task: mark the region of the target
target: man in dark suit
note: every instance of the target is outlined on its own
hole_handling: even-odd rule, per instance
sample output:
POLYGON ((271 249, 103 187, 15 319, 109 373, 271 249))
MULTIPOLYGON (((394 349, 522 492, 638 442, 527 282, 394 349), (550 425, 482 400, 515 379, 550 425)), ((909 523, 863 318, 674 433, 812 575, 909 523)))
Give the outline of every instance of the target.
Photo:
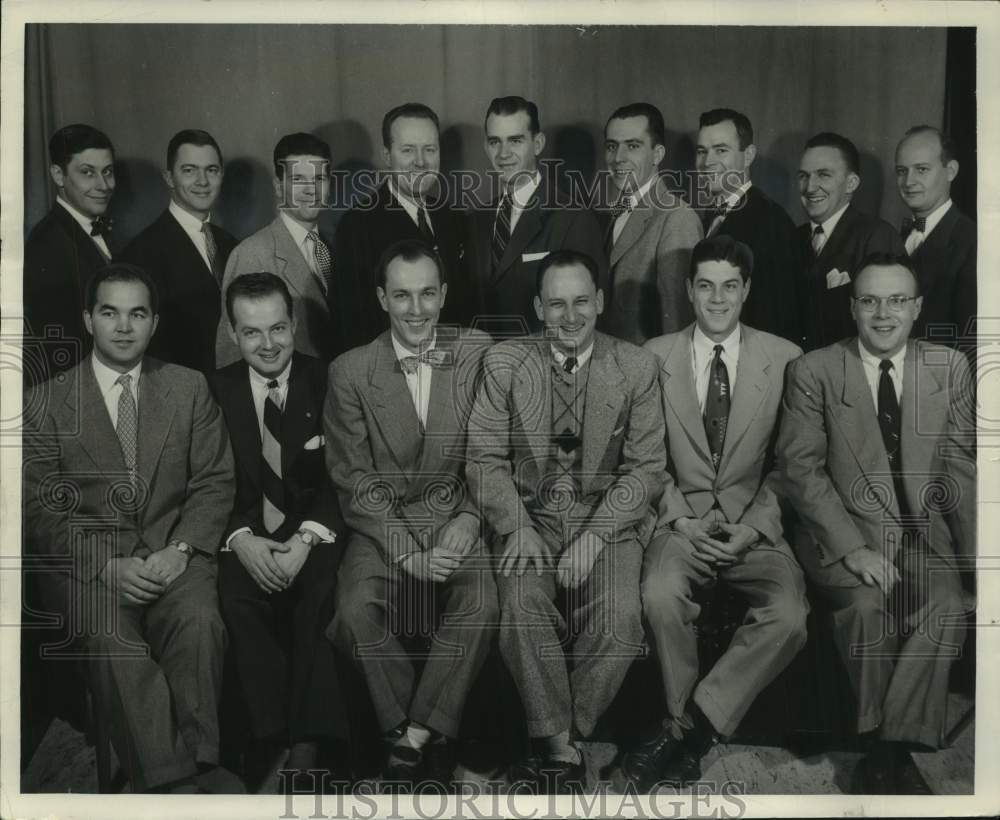
POLYGON ((68 563, 68 569, 50 574, 43 589, 52 608, 67 617, 88 659, 98 721, 106 721, 118 756, 134 791, 240 791, 239 780, 218 768, 219 742, 217 711, 226 634, 218 609, 215 556, 233 498, 233 461, 223 419, 202 374, 143 356, 156 326, 157 296, 151 279, 138 267, 117 263, 96 272, 88 285, 84 323, 93 337, 94 353, 60 378, 41 386, 48 400, 40 405, 30 397, 26 406, 43 408, 26 419, 24 493, 26 537, 32 551, 68 563))
MULTIPOLYGON (((328 362, 348 347, 348 340, 355 337, 357 317, 356 305, 346 278, 341 276, 331 252, 332 243, 318 231, 318 218, 329 196, 331 152, 328 144, 309 133, 296 133, 282 136, 273 150, 274 177, 272 182, 279 214, 272 222, 238 244, 228 259, 222 286, 223 295, 233 279, 242 274, 262 271, 274 273, 284 281, 292 295, 296 320, 295 347, 300 352, 328 362)), ((239 350, 232 340, 222 304, 215 345, 216 364, 221 367, 239 359, 239 350)))
POLYGON ((937 749, 946 741, 949 668, 962 651, 965 609, 957 557, 976 555, 976 508, 975 411, 970 373, 965 358, 949 348, 907 339, 922 306, 916 276, 906 256, 876 255, 865 262, 855 278, 851 309, 858 335, 803 356, 790 365, 777 452, 780 489, 793 505, 799 520, 791 541, 806 572, 832 612, 835 639, 857 700, 857 732, 865 734, 871 749, 856 771, 852 788, 859 793, 892 794, 931 793, 908 752, 915 746, 937 749))
POLYGON ((247 759, 247 786, 257 788, 290 746, 285 770, 302 771, 315 767, 319 741, 346 737, 346 715, 334 665, 333 650, 323 633, 333 614, 333 589, 342 548, 333 545, 343 527, 336 498, 325 469, 322 412, 327 383, 327 364, 294 351, 294 319, 291 296, 282 279, 271 273, 250 273, 236 278, 226 293, 227 317, 242 360, 214 373, 211 384, 228 426, 236 464, 236 497, 219 563, 219 601, 232 643, 239 680, 248 708, 254 747, 247 759))
POLYGON ((183 130, 174 135, 168 144, 164 177, 172 201, 165 212, 131 241, 124 251, 123 259, 143 268, 154 277, 161 295, 159 326, 150 346, 150 355, 209 374, 215 369, 214 345, 220 317, 222 275, 236 240, 223 229, 211 223, 211 211, 218 197, 223 182, 223 158, 219 146, 210 134, 201 130, 183 130))
POLYGON ((69 369, 84 359, 91 348, 91 340, 83 325, 84 294, 94 272, 112 260, 112 249, 108 242, 111 226, 105 215, 115 188, 114 149, 107 136, 89 125, 73 124, 58 130, 49 141, 50 175, 58 191, 54 208, 29 232, 24 249, 23 300, 27 337, 46 341, 27 342, 24 352, 24 383, 32 386, 52 377, 59 371, 69 369))
POLYGON ((810 221, 798 228, 799 253, 806 262, 803 279, 799 284, 801 315, 805 317, 802 345, 806 351, 826 346, 854 334, 857 330, 850 313, 851 283, 864 259, 874 253, 902 254, 903 247, 898 235, 887 222, 859 211, 850 201, 861 183, 858 151, 851 141, 836 133, 822 132, 807 140, 798 173, 798 184, 801 201, 810 221))
POLYGON ((483 353, 491 340, 480 331, 437 329, 437 320, 447 293, 440 263, 430 246, 418 240, 405 240, 387 249, 378 267, 378 299, 390 318, 390 329, 370 343, 340 356, 331 366, 324 416, 327 468, 338 493, 344 518, 351 531, 337 581, 335 618, 326 633, 338 648, 361 667, 385 739, 392 746, 383 773, 384 788, 402 788, 425 777, 439 782, 452 780, 451 740, 458 735, 466 697, 488 653, 497 620, 496 589, 480 538, 481 522, 462 475, 467 425, 483 353), (418 631, 429 627, 430 646, 419 676, 398 636, 406 622, 400 611, 408 600, 419 612, 439 615, 438 625, 408 622, 418 631))
POLYGON ((564 248, 584 252, 597 262, 602 290, 607 286, 607 263, 599 224, 592 212, 576 204, 569 204, 568 196, 557 189, 555 181, 539 170, 538 161, 546 143, 536 104, 517 95, 492 99, 485 117, 485 150, 499 178, 503 193, 496 206, 473 212, 473 235, 476 248, 475 262, 481 289, 487 330, 499 338, 540 331, 541 323, 532 306, 538 265, 549 254, 564 248))
POLYGON ((468 475, 470 493, 493 530, 495 550, 499 556, 500 652, 518 687, 534 747, 530 756, 511 767, 510 778, 542 792, 582 788, 585 769, 576 738, 589 736, 616 694, 643 642, 639 582, 643 549, 666 475, 663 424, 655 358, 634 345, 594 331, 603 303, 596 262, 578 252, 565 250, 553 253, 539 266, 535 307, 547 333, 498 343, 485 355, 483 380, 469 424, 468 475), (555 602, 558 588, 567 590, 567 614, 561 614, 555 602))
POLYGON ((618 198, 611 210, 604 237, 610 261, 610 279, 607 304, 601 321, 602 331, 639 345, 648 338, 681 329, 692 320, 691 306, 684 287, 691 249, 702 238, 702 227, 696 213, 659 178, 657 171, 665 156, 665 128, 661 112, 649 103, 634 103, 615 110, 605 126, 605 159, 618 198))
POLYGON ((339 275, 349 278, 360 297, 354 306, 363 318, 357 325, 365 330, 364 337, 353 340, 353 345, 365 344, 388 327, 388 321, 376 298, 376 268, 382 254, 391 244, 404 239, 421 239, 433 246, 445 265, 449 296, 440 318, 441 323, 469 326, 479 311, 478 288, 471 271, 471 252, 467 254, 467 219, 465 214, 453 208, 441 191, 435 196, 439 173, 439 122, 435 111, 420 103, 406 103, 387 112, 382 122, 383 160, 389 171, 386 180, 371 194, 346 213, 338 224, 335 249, 339 275))
POLYGON ((903 231, 906 251, 911 257, 919 279, 925 305, 913 329, 914 336, 955 346, 957 339, 973 361, 975 350, 975 329, 973 321, 977 311, 977 239, 976 224, 956 207, 950 197, 950 186, 960 170, 951 140, 938 129, 925 125, 911 128, 896 148, 896 171, 897 187, 913 218, 904 220, 903 231))
POLYGON ((797 281, 802 265, 795 238, 795 227, 785 210, 751 183, 750 168, 757 154, 752 125, 744 114, 730 109, 715 109, 701 114, 696 149, 696 168, 706 176, 714 207, 705 212, 705 237, 721 233, 727 234, 749 246, 753 254, 754 284, 742 313, 743 321, 753 327, 798 343, 801 337, 801 318, 798 306, 797 281))

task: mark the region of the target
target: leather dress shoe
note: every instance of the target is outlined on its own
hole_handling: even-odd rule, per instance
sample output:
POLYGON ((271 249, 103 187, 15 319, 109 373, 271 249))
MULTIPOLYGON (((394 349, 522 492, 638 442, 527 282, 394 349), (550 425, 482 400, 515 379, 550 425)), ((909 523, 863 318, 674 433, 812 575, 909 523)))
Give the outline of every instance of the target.
POLYGON ((660 730, 653 736, 641 742, 624 756, 621 766, 622 773, 636 788, 639 793, 648 793, 655 784, 663 780, 663 772, 666 765, 679 754, 684 745, 682 740, 676 738, 669 726, 661 726, 660 730))
POLYGON ((679 787, 683 787, 700 780, 702 775, 701 764, 701 756, 684 744, 677 755, 667 762, 661 773, 660 780, 671 784, 675 784, 679 787))
POLYGON ((530 756, 512 765, 507 774, 512 785, 528 784, 533 794, 549 794, 564 795, 581 794, 585 791, 586 781, 586 771, 582 756, 580 763, 575 763, 534 756, 530 756))
POLYGON ((381 775, 381 792, 386 793, 411 793, 414 789, 415 785, 423 779, 424 763, 424 755, 422 751, 405 745, 398 745, 393 747, 388 761, 381 775))
POLYGON ((902 795, 933 795, 934 793, 916 765, 909 753, 904 753, 898 758, 894 769, 895 793, 902 795))

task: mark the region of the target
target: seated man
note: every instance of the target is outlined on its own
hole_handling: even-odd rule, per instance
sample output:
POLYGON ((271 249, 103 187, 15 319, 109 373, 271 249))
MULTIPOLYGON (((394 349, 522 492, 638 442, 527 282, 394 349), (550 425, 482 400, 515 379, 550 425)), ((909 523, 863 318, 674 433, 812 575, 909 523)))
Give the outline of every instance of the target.
POLYGON ((573 733, 587 737, 613 698, 643 643, 638 581, 644 542, 640 528, 663 489, 665 464, 662 415, 655 358, 633 345, 594 331, 604 304, 595 261, 580 252, 563 250, 550 254, 538 269, 535 308, 546 334, 500 343, 486 354, 483 381, 469 425, 469 486, 495 536, 499 559, 500 650, 520 692, 536 752, 511 769, 511 778, 538 789, 568 791, 583 787, 584 767, 573 733), (568 615, 564 618, 556 605, 557 588, 568 590, 568 615), (568 631, 575 633, 570 672, 563 641, 568 631))
POLYGON ((857 731, 868 736, 870 753, 857 768, 852 788, 861 793, 890 794, 931 793, 908 752, 916 745, 938 749, 945 741, 949 670, 962 648, 965 612, 957 555, 975 555, 976 517, 975 411, 972 382, 966 359, 954 349, 907 339, 923 305, 917 276, 908 257, 879 254, 867 258, 854 280, 851 309, 858 335, 805 355, 790 366, 777 453, 781 490, 791 501, 801 522, 791 541, 806 572, 832 612, 836 641, 857 699, 857 731))
POLYGON ((322 633, 332 617, 334 582, 342 549, 332 546, 342 525, 336 497, 325 470, 321 411, 327 390, 327 364, 295 351, 292 298, 284 281, 272 273, 249 273, 232 280, 225 298, 232 336, 243 358, 213 374, 212 386, 229 428, 236 466, 236 501, 228 522, 226 546, 220 553, 220 603, 233 648, 255 745, 247 759, 247 784, 257 788, 291 746, 285 769, 295 772, 315 768, 318 740, 347 737, 346 718, 330 645, 322 633))
POLYGON ((645 553, 642 583, 643 608, 655 643, 666 694, 668 718, 623 760, 622 772, 643 792, 659 781, 694 781, 701 777, 700 761, 718 736, 732 734, 758 694, 786 667, 805 643, 807 605, 803 574, 782 534, 780 509, 767 481, 773 461, 772 446, 780 408, 786 364, 802 354, 796 344, 739 323, 741 311, 751 286, 752 252, 743 242, 718 233, 694 246, 686 289, 697 319, 691 327, 646 342, 659 361, 670 471, 659 509, 658 531, 645 553), (696 589, 720 581, 745 596, 750 606, 728 649, 700 681, 695 622, 701 609, 694 599, 696 589))
POLYGON ((447 781, 451 778, 448 741, 457 736, 466 697, 488 653, 497 614, 495 583, 484 560, 478 511, 466 489, 462 473, 467 424, 481 359, 490 338, 481 332, 464 330, 448 335, 435 329, 447 294, 442 265, 431 247, 419 240, 404 240, 387 248, 379 264, 377 296, 391 327, 370 343, 344 354, 332 363, 324 417, 327 468, 337 490, 346 523, 352 530, 338 574, 335 615, 327 634, 337 647, 358 663, 368 685, 380 726, 392 747, 382 777, 387 789, 424 779, 447 781), (416 601, 421 611, 436 610, 440 618, 419 676, 398 636, 402 603, 416 601), (425 754, 431 740, 439 741, 430 755, 425 754))
POLYGON ((98 271, 88 284, 82 322, 93 339, 93 353, 61 377, 38 387, 45 397, 29 396, 25 407, 43 409, 26 419, 24 494, 26 539, 34 552, 71 562, 70 576, 51 574, 45 586, 46 599, 76 627, 76 638, 88 656, 98 719, 108 719, 113 744, 135 792, 241 791, 240 782, 217 767, 219 751, 217 708, 226 635, 218 609, 215 555, 233 499, 233 463, 224 422, 201 373, 143 357, 157 324, 157 293, 147 273, 130 265, 113 264, 98 271))

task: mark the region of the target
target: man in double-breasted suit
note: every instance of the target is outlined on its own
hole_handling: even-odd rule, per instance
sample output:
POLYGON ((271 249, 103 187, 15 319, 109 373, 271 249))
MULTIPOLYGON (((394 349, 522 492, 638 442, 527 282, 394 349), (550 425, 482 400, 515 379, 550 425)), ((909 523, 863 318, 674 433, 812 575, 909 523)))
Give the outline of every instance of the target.
POLYGON ((669 191, 656 172, 666 153, 664 120, 660 111, 649 103, 635 103, 616 109, 605 126, 605 160, 618 198, 611 210, 605 232, 605 244, 611 264, 606 307, 601 319, 602 331, 639 345, 649 338, 678 330, 687 325, 693 317, 685 289, 690 251, 702 236, 702 225, 696 213, 676 194, 669 191))
POLYGON ((497 580, 500 605, 500 650, 520 692, 534 753, 511 768, 511 779, 538 789, 562 791, 581 787, 585 772, 575 737, 589 735, 617 692, 632 661, 643 645, 638 584, 645 530, 664 483, 665 455, 655 359, 631 344, 594 331, 603 304, 596 261, 572 250, 552 253, 540 267, 536 311, 546 327, 546 335, 502 342, 486 353, 483 381, 469 425, 468 474, 470 491, 492 529, 499 562, 497 580), (562 615, 556 605, 557 587, 567 590, 567 615, 562 615), (563 645, 568 633, 573 636, 572 650, 563 645))
POLYGON ((480 537, 479 511, 467 492, 462 471, 467 422, 483 353, 490 339, 481 332, 461 330, 450 333, 435 326, 447 293, 439 259, 428 244, 407 239, 387 249, 380 263, 378 297, 390 320, 390 329, 368 344, 342 355, 331 365, 324 419, 327 464, 350 535, 338 576, 335 617, 326 634, 364 673, 380 725, 392 747, 383 774, 387 789, 422 779, 449 780, 447 742, 457 736, 465 700, 487 654, 497 619, 496 591, 480 537), (430 631, 431 644, 419 676, 397 635, 405 625, 398 616, 406 600, 437 611, 440 625, 430 631))
POLYGON ((321 741, 347 737, 346 714, 334 664, 333 649, 323 634, 333 614, 333 592, 342 546, 333 544, 343 527, 336 496, 326 471, 322 415, 327 386, 327 363, 295 351, 293 341, 295 322, 291 296, 282 279, 271 273, 252 273, 235 278, 226 295, 227 317, 242 360, 214 373, 210 382, 229 429, 236 466, 236 500, 226 528, 225 546, 220 553, 220 606, 231 638, 241 688, 248 707, 253 744, 246 765, 248 786, 258 786, 290 746, 284 770, 303 771, 315 767, 321 741))
POLYGON ((94 340, 94 353, 60 379, 48 382, 27 403, 36 413, 26 418, 24 496, 27 543, 32 551, 70 564, 47 577, 44 590, 52 608, 66 616, 89 661, 98 720, 107 720, 117 754, 135 791, 189 792, 240 788, 237 780, 217 769, 219 747, 217 707, 226 635, 218 610, 215 555, 233 497, 232 455, 222 417, 201 374, 143 356, 156 324, 156 294, 151 278, 133 265, 115 264, 96 272, 87 291, 85 323, 94 340))
POLYGON ((949 668, 962 649, 964 608, 956 555, 975 555, 975 414, 969 370, 964 357, 949 348, 906 340, 922 306, 915 275, 906 256, 871 256, 855 279, 852 311, 859 335, 805 355, 790 366, 777 452, 780 487, 795 508, 800 524, 791 541, 805 570, 831 610, 837 644, 858 701, 857 731, 868 735, 872 749, 856 771, 855 789, 873 793, 930 793, 908 753, 912 744, 939 749, 945 739, 949 668))
MULTIPOLYGON (((229 257, 222 285, 223 295, 234 277, 250 272, 271 272, 283 279, 292 295, 297 322, 294 346, 301 352, 328 362, 347 347, 345 340, 352 338, 354 304, 348 289, 341 295, 343 277, 339 277, 331 251, 332 243, 319 233, 318 220, 329 194, 331 153, 328 144, 310 134, 296 133, 281 137, 273 152, 274 172, 273 187, 280 211, 274 221, 238 244, 229 257)), ((216 365, 221 367, 239 359, 239 351, 230 337, 223 303, 216 338, 216 365)))
POLYGON ((499 339, 540 331, 541 323, 533 308, 536 278, 540 262, 549 254, 562 249, 571 249, 585 253, 597 262, 601 287, 607 288, 607 259, 603 249, 599 222, 592 212, 574 202, 567 192, 559 190, 554 180, 539 167, 539 158, 545 146, 545 135, 541 128, 536 104, 517 95, 492 99, 485 118, 485 150, 499 179, 503 193, 496 206, 472 213, 476 264, 485 319, 479 324, 499 339))
POLYGON ((188 129, 176 133, 168 143, 164 179, 170 191, 170 203, 166 211, 132 240, 123 252, 123 260, 144 268, 156 281, 160 294, 160 320, 150 348, 150 355, 209 374, 215 369, 215 340, 221 314, 221 296, 220 285, 227 260, 237 241, 228 232, 211 222, 211 212, 221 190, 224 172, 222 152, 215 140, 207 131, 188 129))
POLYGON ((623 772, 644 791, 660 780, 691 781, 701 777, 700 760, 717 737, 732 734, 758 694, 786 667, 805 643, 807 606, 803 574, 782 534, 781 513, 769 481, 786 365, 802 353, 795 344, 740 323, 740 313, 752 282, 752 256, 748 247, 726 235, 716 235, 694 246, 687 289, 697 319, 693 327, 649 341, 646 346, 659 360, 669 466, 667 484, 659 506, 658 531, 646 549, 642 581, 643 608, 658 652, 669 717, 623 760, 623 772), (700 680, 695 622, 701 609, 693 598, 696 588, 715 582, 726 584, 744 595, 750 607, 726 651, 700 680))

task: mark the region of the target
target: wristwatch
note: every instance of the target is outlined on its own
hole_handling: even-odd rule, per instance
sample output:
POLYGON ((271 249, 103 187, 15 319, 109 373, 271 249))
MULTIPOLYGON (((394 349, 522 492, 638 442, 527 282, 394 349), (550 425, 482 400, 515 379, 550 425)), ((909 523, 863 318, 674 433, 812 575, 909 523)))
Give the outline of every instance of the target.
POLYGON ((311 547, 318 543, 320 539, 316 533, 305 528, 297 530, 296 534, 307 546, 311 547))
POLYGON ((193 557, 193 548, 189 544, 182 542, 174 542, 173 546, 189 560, 193 557))

